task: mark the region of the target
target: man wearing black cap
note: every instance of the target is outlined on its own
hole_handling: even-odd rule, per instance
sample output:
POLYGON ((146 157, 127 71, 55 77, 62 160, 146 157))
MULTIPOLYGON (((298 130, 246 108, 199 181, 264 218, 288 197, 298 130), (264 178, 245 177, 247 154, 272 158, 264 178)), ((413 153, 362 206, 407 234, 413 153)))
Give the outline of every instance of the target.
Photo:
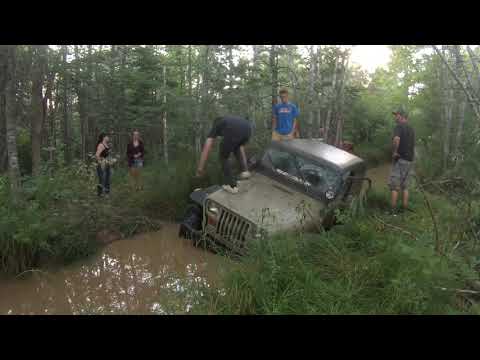
POLYGON ((402 191, 402 207, 401 211, 408 209, 408 196, 409 198, 408 185, 409 179, 413 172, 413 167, 415 140, 415 136, 413 128, 408 123, 408 115, 406 111, 402 109, 393 112, 397 124, 394 129, 393 138, 393 155, 392 153, 393 164, 389 181, 389 186, 391 190, 391 213, 395 215, 397 205, 398 193, 402 191))
POLYGON ((215 118, 213 126, 208 136, 202 152, 196 175, 199 177, 203 175, 206 162, 208 158, 216 137, 223 137, 220 147, 220 161, 223 169, 224 177, 223 189, 233 194, 238 193, 237 181, 233 178, 231 168, 229 162, 229 157, 233 152, 242 169, 240 176, 241 179, 248 179, 251 175, 248 169, 244 147, 248 142, 252 134, 253 126, 254 122, 240 117, 230 116, 215 118))

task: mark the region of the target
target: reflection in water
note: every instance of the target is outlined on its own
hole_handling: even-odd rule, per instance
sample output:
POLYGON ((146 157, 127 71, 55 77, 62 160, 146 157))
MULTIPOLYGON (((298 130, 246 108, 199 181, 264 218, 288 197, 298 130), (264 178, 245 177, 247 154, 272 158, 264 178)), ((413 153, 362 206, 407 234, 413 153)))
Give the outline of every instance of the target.
POLYGON ((72 266, 57 272, 40 273, 36 272, 22 279, 14 279, 0 282, 0 314, 163 314, 188 313, 204 289, 210 287, 213 282, 218 281, 224 258, 193 247, 190 241, 177 238, 178 230, 177 225, 165 225, 160 232, 138 236, 132 239, 115 242, 106 247, 100 255, 87 264, 72 266))

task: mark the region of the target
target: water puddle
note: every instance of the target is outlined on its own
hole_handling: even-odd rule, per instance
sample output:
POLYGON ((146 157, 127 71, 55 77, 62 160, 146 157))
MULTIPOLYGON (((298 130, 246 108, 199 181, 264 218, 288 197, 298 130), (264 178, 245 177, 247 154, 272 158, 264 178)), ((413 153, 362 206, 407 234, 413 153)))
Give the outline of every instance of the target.
POLYGON ((0 314, 165 314, 188 313, 205 287, 209 287, 219 280, 224 266, 227 260, 210 252, 194 247, 190 241, 178 238, 178 225, 167 224, 158 232, 136 236, 130 239, 114 242, 106 247, 96 256, 89 261, 67 267, 60 270, 43 272, 35 271, 21 277, 0 282, 0 314))

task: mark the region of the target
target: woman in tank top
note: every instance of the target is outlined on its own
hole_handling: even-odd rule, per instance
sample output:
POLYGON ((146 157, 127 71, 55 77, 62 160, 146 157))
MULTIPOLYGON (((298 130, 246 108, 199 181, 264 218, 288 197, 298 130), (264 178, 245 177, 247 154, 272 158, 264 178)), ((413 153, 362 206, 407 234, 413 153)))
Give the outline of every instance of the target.
POLYGON ((111 170, 107 160, 109 153, 110 149, 108 144, 109 142, 109 137, 105 133, 101 133, 98 139, 96 149, 97 171, 98 178, 97 193, 98 196, 107 195, 110 193, 110 178, 111 170))
POLYGON ((140 176, 140 172, 143 167, 144 163, 144 155, 145 151, 143 142, 140 138, 140 135, 138 131, 134 131, 133 134, 132 139, 127 146, 127 153, 128 163, 130 174, 134 184, 136 190, 143 190, 143 184, 140 176))

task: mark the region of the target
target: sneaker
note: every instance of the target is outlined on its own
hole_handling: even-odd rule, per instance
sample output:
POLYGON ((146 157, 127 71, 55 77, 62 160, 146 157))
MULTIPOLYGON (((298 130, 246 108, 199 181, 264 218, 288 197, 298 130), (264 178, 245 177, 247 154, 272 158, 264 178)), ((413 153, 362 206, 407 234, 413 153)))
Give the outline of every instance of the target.
POLYGON ((395 218, 398 214, 398 210, 394 208, 392 208, 387 211, 387 215, 394 216, 395 218))
POLYGON ((222 186, 224 190, 232 194, 237 194, 238 192, 238 187, 233 187, 229 185, 224 185, 222 186))
POLYGON ((251 177, 251 173, 249 171, 245 171, 240 173, 239 178, 243 180, 249 179, 251 177))

